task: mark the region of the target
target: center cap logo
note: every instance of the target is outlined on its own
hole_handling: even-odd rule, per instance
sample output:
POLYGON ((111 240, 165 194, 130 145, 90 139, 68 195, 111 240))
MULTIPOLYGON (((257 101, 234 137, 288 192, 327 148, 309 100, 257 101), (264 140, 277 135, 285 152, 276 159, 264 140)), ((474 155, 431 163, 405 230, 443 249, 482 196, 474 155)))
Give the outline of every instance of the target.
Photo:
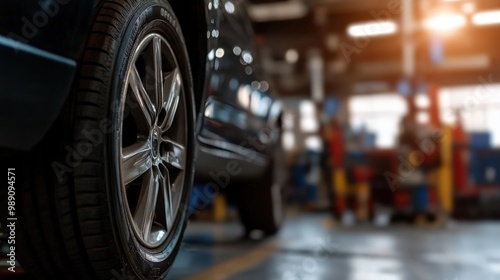
POLYGON ((154 158, 158 157, 159 153, 159 135, 157 131, 156 130, 153 132, 152 139, 152 155, 154 158))

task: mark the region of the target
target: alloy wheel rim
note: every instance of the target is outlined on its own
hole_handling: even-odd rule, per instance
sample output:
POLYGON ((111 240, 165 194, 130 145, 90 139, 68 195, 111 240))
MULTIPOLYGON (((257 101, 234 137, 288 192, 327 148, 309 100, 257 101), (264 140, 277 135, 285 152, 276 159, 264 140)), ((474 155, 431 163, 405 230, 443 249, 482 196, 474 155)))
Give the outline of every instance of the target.
POLYGON ((187 126, 186 103, 184 98, 182 78, 176 57, 171 47, 164 37, 156 33, 148 34, 135 48, 126 73, 124 92, 122 96, 120 118, 121 127, 120 134, 120 168, 121 190, 129 224, 132 228, 135 236, 145 247, 152 248, 158 247, 166 240, 173 228, 178 214, 185 181, 187 136, 187 126))

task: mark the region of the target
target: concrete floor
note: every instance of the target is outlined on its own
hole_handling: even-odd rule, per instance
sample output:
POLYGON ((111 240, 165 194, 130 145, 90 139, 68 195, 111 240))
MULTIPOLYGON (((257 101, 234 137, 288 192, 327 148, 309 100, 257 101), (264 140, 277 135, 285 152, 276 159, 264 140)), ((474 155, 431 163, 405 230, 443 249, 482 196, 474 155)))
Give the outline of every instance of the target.
MULTIPOLYGON (((181 251, 169 275, 168 279, 233 280, 320 280, 496 280, 500 279, 500 222, 452 222, 444 228, 407 226, 376 227, 368 225, 344 227, 336 225, 327 214, 298 214, 288 219, 282 231, 275 237, 264 240, 254 240, 242 239, 242 228, 236 223, 217 224, 202 222, 190 222, 181 251)), ((18 279, 25 279, 20 274, 18 279)))
POLYGON ((346 227, 337 226, 326 214, 303 214, 289 219, 280 234, 274 238, 259 242, 239 240, 241 229, 235 224, 218 225, 198 223, 192 223, 188 229, 182 250, 170 274, 172 279, 217 279, 242 280, 246 279, 319 280, 451 280, 500 280, 500 223, 477 222, 473 223, 463 223, 451 222, 446 228, 406 226, 376 227, 367 225, 346 227))

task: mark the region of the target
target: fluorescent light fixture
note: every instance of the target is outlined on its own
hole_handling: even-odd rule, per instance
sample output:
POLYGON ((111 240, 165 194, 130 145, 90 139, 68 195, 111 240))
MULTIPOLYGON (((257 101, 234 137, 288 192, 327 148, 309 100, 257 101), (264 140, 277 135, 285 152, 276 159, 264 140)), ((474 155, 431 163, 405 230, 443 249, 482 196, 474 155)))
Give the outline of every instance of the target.
POLYGON ((472 22, 476 25, 489 25, 500 24, 500 10, 495 10, 493 11, 481 12, 474 14, 472 18, 472 22))
POLYGON ((275 21, 284 20, 288 20, 301 18, 306 16, 308 12, 308 8, 302 1, 296 0, 291 0, 287 1, 281 2, 262 4, 249 5, 247 10, 250 16, 254 21, 259 22, 275 21))
POLYGON ((466 19, 463 15, 457 14, 442 14, 429 18, 424 21, 424 25, 427 29, 437 31, 451 31, 463 27, 466 23, 466 19))
POLYGON ((396 33, 398 28, 396 23, 393 21, 373 21, 371 22, 355 23, 348 26, 347 28, 347 32, 349 36, 354 37, 377 36, 387 35, 396 33))

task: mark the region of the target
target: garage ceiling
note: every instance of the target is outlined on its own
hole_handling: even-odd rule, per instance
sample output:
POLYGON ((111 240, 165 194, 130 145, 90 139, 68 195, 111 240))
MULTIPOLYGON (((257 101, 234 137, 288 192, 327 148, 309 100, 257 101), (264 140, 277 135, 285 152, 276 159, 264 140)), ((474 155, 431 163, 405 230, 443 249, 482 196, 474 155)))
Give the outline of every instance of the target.
MULTIPOLYGON (((402 77, 402 45, 403 39, 400 32, 389 36, 370 38, 368 44, 359 44, 359 40, 346 35, 347 26, 353 23, 374 20, 373 14, 387 9, 388 3, 400 0, 290 0, 278 2, 284 5, 301 3, 307 8, 307 14, 301 17, 287 20, 271 20, 255 23, 255 29, 264 42, 263 46, 272 49, 273 57, 278 57, 291 47, 300 51, 302 60, 306 59, 308 50, 312 48, 321 48, 325 61, 325 79, 327 83, 327 94, 350 94, 361 90, 366 91, 383 89, 392 90, 402 77), (339 48, 339 44, 356 47, 347 51, 356 51, 347 57, 345 49, 339 48), (331 47, 332 41, 336 47, 331 47)), ((417 79, 434 82, 443 85, 470 84, 477 83, 477 77, 493 75, 493 80, 497 81, 500 76, 500 54, 500 41, 495 39, 500 30, 500 25, 481 27, 469 25, 456 34, 437 40, 442 51, 443 61, 437 64, 430 59, 433 36, 421 30, 416 31, 413 40, 417 48, 416 59, 418 66, 417 79)), ((415 18, 426 18, 436 11, 462 11, 463 4, 472 4, 475 11, 500 9, 500 0, 457 0, 453 1, 423 0, 415 0, 415 18)), ((302 61, 293 66, 295 73, 295 80, 304 82, 291 91, 284 91, 288 95, 308 95, 308 83, 306 62, 302 61)), ((277 1, 261 0, 252 0, 252 5, 261 5, 276 4, 277 1)), ((401 15, 396 13, 391 19, 399 24, 401 15)), ((290 78, 274 77, 278 80, 290 81, 290 78)))

